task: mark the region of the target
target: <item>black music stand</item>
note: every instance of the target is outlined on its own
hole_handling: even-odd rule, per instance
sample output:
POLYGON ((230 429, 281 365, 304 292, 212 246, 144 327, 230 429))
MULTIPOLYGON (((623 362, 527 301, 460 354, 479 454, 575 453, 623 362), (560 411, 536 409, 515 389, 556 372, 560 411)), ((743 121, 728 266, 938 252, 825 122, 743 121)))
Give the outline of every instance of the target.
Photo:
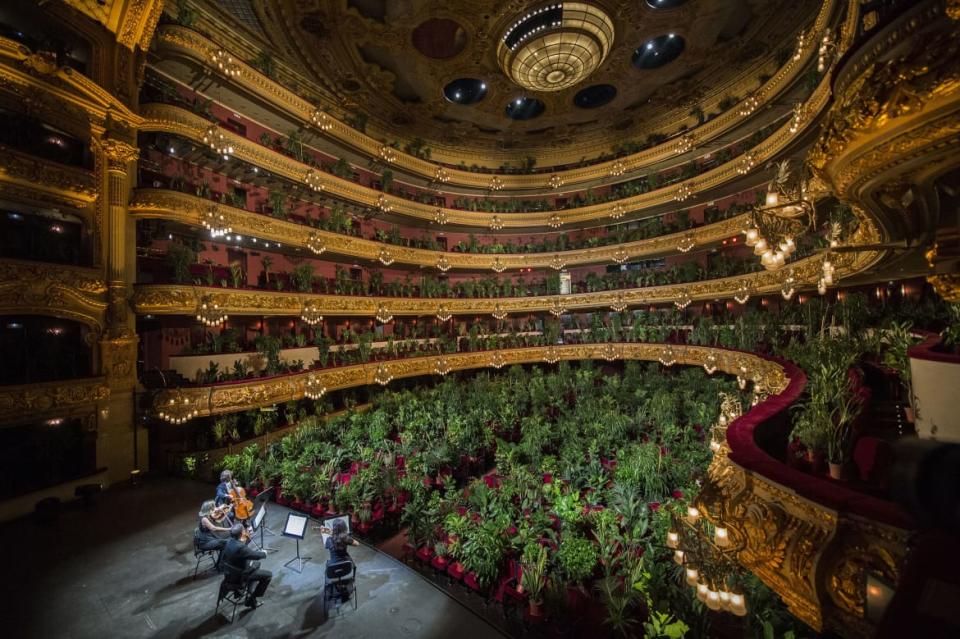
MULTIPOLYGON (((271 492, 274 491, 274 487, 271 486, 258 494, 254 501, 254 508, 261 508, 268 502, 268 498, 271 492)), ((262 530, 265 530, 266 534, 272 536, 277 536, 277 533, 271 529, 270 529, 264 521, 262 530)))
POLYGON ((302 567, 304 562, 309 561, 312 557, 301 557, 299 549, 299 541, 305 537, 307 525, 310 518, 306 515, 290 512, 287 518, 282 535, 288 537, 296 538, 296 556, 284 564, 285 568, 295 561, 299 563, 296 572, 302 573, 302 567))
POLYGON ((277 551, 277 548, 265 546, 264 537, 264 531, 266 528, 265 522, 267 510, 266 503, 262 503, 253 518, 253 525, 252 527, 254 532, 259 529, 260 533, 260 540, 258 544, 255 539, 256 538, 250 537, 254 544, 258 546, 261 551, 268 552, 277 551))

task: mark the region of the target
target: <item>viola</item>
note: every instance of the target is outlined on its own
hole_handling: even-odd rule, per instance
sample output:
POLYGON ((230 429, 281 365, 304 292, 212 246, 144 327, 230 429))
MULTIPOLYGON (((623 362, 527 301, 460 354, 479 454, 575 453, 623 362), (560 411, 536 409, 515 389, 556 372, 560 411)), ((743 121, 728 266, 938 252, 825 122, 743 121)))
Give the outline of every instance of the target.
POLYGON ((233 501, 234 514, 237 519, 244 520, 249 519, 252 513, 253 507, 253 502, 246 497, 245 489, 234 482, 231 482, 229 493, 233 501))
POLYGON ((225 504, 215 507, 210 513, 209 518, 214 522, 218 523, 222 521, 228 514, 232 506, 229 504, 225 504))

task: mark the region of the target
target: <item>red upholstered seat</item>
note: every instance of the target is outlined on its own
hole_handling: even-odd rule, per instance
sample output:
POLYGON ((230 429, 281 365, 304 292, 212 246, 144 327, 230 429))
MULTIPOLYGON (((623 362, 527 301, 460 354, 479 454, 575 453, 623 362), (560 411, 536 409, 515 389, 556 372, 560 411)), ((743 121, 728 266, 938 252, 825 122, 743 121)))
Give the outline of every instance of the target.
POLYGON ((417 559, 425 563, 429 563, 433 557, 434 553, 433 549, 427 546, 423 546, 417 550, 415 555, 417 559))
POLYGON ((449 560, 445 557, 437 555, 438 556, 434 556, 430 563, 432 567, 436 570, 441 572, 445 572, 449 564, 449 560))
POLYGON ((462 564, 458 561, 450 563, 447 569, 447 573, 451 578, 459 581, 463 579, 465 575, 465 570, 462 564))

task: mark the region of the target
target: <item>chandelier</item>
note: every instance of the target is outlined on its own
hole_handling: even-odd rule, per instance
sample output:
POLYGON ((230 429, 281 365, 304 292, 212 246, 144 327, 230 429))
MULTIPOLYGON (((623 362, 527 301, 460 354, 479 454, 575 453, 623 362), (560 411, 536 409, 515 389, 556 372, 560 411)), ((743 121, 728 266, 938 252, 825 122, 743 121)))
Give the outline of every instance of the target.
POLYGON ((817 69, 819 73, 823 73, 828 65, 828 57, 839 53, 836 43, 834 42, 830 33, 826 32, 821 40, 818 52, 818 62, 817 69))
POLYGON ((515 19, 502 35, 497 46, 497 58, 502 71, 515 83, 524 89, 540 92, 560 91, 580 83, 600 66, 613 46, 615 29, 612 19, 600 7, 578 2, 557 3, 537 8, 515 19))
POLYGON ((397 158, 397 151, 392 146, 386 145, 381 145, 379 148, 379 154, 380 158, 386 162, 391 163, 395 162, 397 158))
POLYGON ((503 220, 497 215, 493 215, 490 221, 490 226, 491 230, 499 230, 503 229, 504 225, 503 220))
POLYGON ((565 265, 565 261, 559 254, 555 254, 551 259, 549 264, 551 268, 558 271, 563 269, 565 265))
POLYGON ((795 292, 795 285, 796 281, 794 276, 793 269, 786 272, 783 283, 781 287, 781 294, 784 299, 789 301, 795 292))
POLYGON ((322 321, 323 317, 320 311, 314 302, 305 302, 301 311, 300 319, 310 326, 314 326, 322 321))
POLYGON ((220 209, 219 205, 214 203, 208 206, 202 215, 201 220, 202 225, 210 231, 211 237, 217 238, 223 236, 232 232, 232 227, 227 214, 220 209))
POLYGON ((491 264, 492 270, 497 273, 502 273, 507 267, 499 257, 496 257, 491 264))
POLYGON ((208 297, 203 297, 199 303, 196 315, 196 319, 203 324, 209 327, 215 327, 221 325, 228 319, 228 315, 219 308, 219 306, 208 297))
POLYGON ((798 133, 806 118, 806 108, 803 102, 797 101, 794 107, 791 118, 791 119, 788 131, 792 134, 798 133))
POLYGON ((824 257, 821 267, 821 275, 818 282, 818 293, 823 296, 826 292, 828 287, 834 284, 835 267, 829 257, 829 252, 824 257))
POLYGON ((685 235, 678 243, 677 250, 682 253, 686 253, 692 250, 695 246, 695 242, 694 235, 691 233, 685 235))
POLYGON ((751 150, 743 154, 737 165, 737 173, 741 175, 745 175, 751 171, 754 168, 756 161, 755 155, 751 150))
POLYGON ((380 303, 375 316, 378 321, 383 324, 389 323, 393 319, 393 315, 389 311, 384 303, 380 303))
POLYGON ((494 191, 501 191, 504 187, 504 183, 502 179, 498 176, 494 175, 490 180, 488 184, 488 189, 494 191))
POLYGON ((441 166, 437 166, 434 175, 434 181, 441 183, 446 183, 450 181, 451 177, 449 173, 445 167, 441 166))
POLYGON ((435 362, 434 368, 434 372, 442 376, 444 376, 450 372, 451 368, 450 364, 446 358, 441 356, 435 362))
POLYGON ((229 156, 234 153, 234 147, 228 143, 227 139, 215 122, 206 128, 203 135, 203 142, 209 146, 209 148, 219 155, 225 160, 229 159, 229 156))
POLYGON ((797 42, 797 47, 793 57, 793 61, 799 61, 801 58, 806 48, 807 44, 806 39, 807 35, 805 32, 801 31, 798 37, 797 42))
POLYGON ((452 318, 452 315, 449 310, 442 304, 438 306, 436 313, 437 319, 442 322, 446 322, 452 318))
POLYGON ((318 378, 314 374, 310 374, 306 380, 304 393, 305 397, 314 400, 318 400, 325 395, 326 389, 318 378))
POLYGON ((333 120, 325 111, 319 108, 316 108, 311 115, 311 122, 321 131, 329 131, 333 126, 333 120))
POLYGON ((671 514, 671 527, 668 531, 666 545, 674 550, 674 562, 685 566, 685 582, 694 588, 696 596, 708 609, 715 611, 723 610, 738 616, 745 616, 747 612, 745 595, 732 583, 741 572, 735 557, 735 549, 732 545, 727 528, 710 524, 695 505, 689 505, 685 517, 678 517, 675 513, 671 514))
POLYGON ((708 355, 703 364, 704 369, 708 375, 712 375, 717 369, 717 365, 718 361, 715 354, 712 353, 708 355))
POLYGON ((692 150, 695 145, 695 137, 689 134, 685 134, 679 139, 675 147, 675 152, 678 154, 683 154, 692 150))
POLYGON ((618 350, 614 344, 610 343, 605 343, 601 348, 600 355, 607 361, 612 361, 616 360, 619 356, 618 350))
POLYGON ((549 346, 546 350, 544 354, 544 361, 550 364, 554 364, 558 362, 560 358, 560 353, 558 349, 553 346, 549 346))
POLYGON ((309 169, 304 176, 304 182, 312 191, 316 192, 323 191, 325 187, 321 176, 315 169, 309 169))
POLYGON ((621 218, 625 215, 626 211, 626 207, 623 203, 617 202, 612 207, 610 211, 610 217, 616 220, 621 218))
POLYGON ((661 352, 658 358, 659 361, 663 366, 670 367, 677 363, 676 356, 674 350, 672 346, 666 346, 661 352))
POLYGON ((692 303, 692 298, 686 290, 683 290, 677 294, 677 299, 673 301, 677 309, 682 310, 688 307, 692 303))
POLYGON ((552 228, 559 228, 563 223, 561 218, 558 214, 554 213, 549 217, 548 221, 548 225, 552 228))
POLYGON ((221 49, 216 49, 211 55, 211 62, 223 75, 229 78, 237 77, 240 73, 240 68, 236 61, 225 51, 221 49))
POLYGON ((610 307, 613 311, 618 312, 622 312, 627 309, 628 306, 623 293, 618 293, 611 304, 610 307))
POLYGON ((158 416, 165 421, 172 424, 182 424, 197 416, 199 412, 196 404, 192 403, 188 397, 184 396, 181 390, 177 389, 174 397, 169 399, 162 409, 158 411, 158 416))
POLYGON ((750 93, 742 102, 739 109, 739 114, 742 118, 750 115, 760 106, 760 101, 756 94, 750 93))
POLYGON ((693 186, 687 182, 682 182, 677 188, 675 194, 675 200, 678 202, 682 202, 690 198, 693 194, 693 186))
POLYGON ((549 308, 549 312, 555 316, 559 317, 568 311, 567 310, 561 298, 557 297, 552 300, 549 308))
POLYGON ((553 189, 559 189, 564 185, 564 181, 562 177, 558 174, 554 174, 549 177, 548 185, 553 189))
POLYGON ((319 234, 312 232, 307 236, 306 245, 309 250, 315 254, 319 255, 326 251, 326 247, 319 234))
POLYGON ((452 266, 450 262, 446 256, 442 255, 437 261, 436 266, 441 272, 447 272, 452 266))
POLYGON ((499 369, 503 367, 506 363, 506 359, 501 351, 496 351, 491 358, 490 365, 495 368, 499 369))
POLYGON ((734 299, 738 304, 743 305, 750 299, 750 288, 749 283, 745 280, 740 282, 734 295, 734 299))
POLYGON ((435 224, 441 225, 445 225, 449 219, 448 215, 443 208, 439 207, 434 212, 433 220, 435 224))
POLYGON ((389 202, 387 198, 384 194, 380 194, 377 199, 376 204, 377 208, 384 213, 390 213, 393 209, 393 205, 389 202))
POLYGON ((495 319, 499 320, 503 320, 507 317, 508 313, 498 302, 493 309, 492 315, 495 319))
POLYGON ((777 270, 785 264, 787 258, 796 250, 795 237, 803 233, 813 227, 815 216, 813 200, 807 192, 807 182, 801 178, 797 184, 790 184, 791 176, 788 159, 776 164, 776 175, 769 185, 764 205, 755 207, 751 215, 751 220, 745 232, 745 245, 753 247, 755 255, 761 256, 761 264, 768 270, 777 270))
POLYGON ((626 169, 626 165, 623 161, 618 159, 613 162, 610 167, 609 172, 610 177, 617 177, 621 176, 625 173, 626 169))
POLYGON ((625 263, 629 258, 629 253, 624 249, 620 246, 613 254, 613 259, 616 263, 621 264, 625 263))
POLYGON ((388 266, 392 264, 395 260, 391 252, 385 247, 381 247, 378 254, 378 259, 383 265, 388 266))
POLYGON ((373 377, 374 381, 379 384, 385 386, 391 382, 394 378, 388 367, 383 363, 379 363, 373 377))

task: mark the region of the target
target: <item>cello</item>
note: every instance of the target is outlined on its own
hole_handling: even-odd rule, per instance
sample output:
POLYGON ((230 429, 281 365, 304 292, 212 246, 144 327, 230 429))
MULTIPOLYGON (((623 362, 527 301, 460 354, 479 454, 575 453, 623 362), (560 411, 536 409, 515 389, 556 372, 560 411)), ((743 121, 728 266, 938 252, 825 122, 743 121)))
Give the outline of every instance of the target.
POLYGON ((234 516, 241 521, 245 521, 251 517, 253 506, 253 502, 247 498, 245 490, 243 487, 237 485, 235 481, 231 479, 229 493, 234 509, 234 516))

